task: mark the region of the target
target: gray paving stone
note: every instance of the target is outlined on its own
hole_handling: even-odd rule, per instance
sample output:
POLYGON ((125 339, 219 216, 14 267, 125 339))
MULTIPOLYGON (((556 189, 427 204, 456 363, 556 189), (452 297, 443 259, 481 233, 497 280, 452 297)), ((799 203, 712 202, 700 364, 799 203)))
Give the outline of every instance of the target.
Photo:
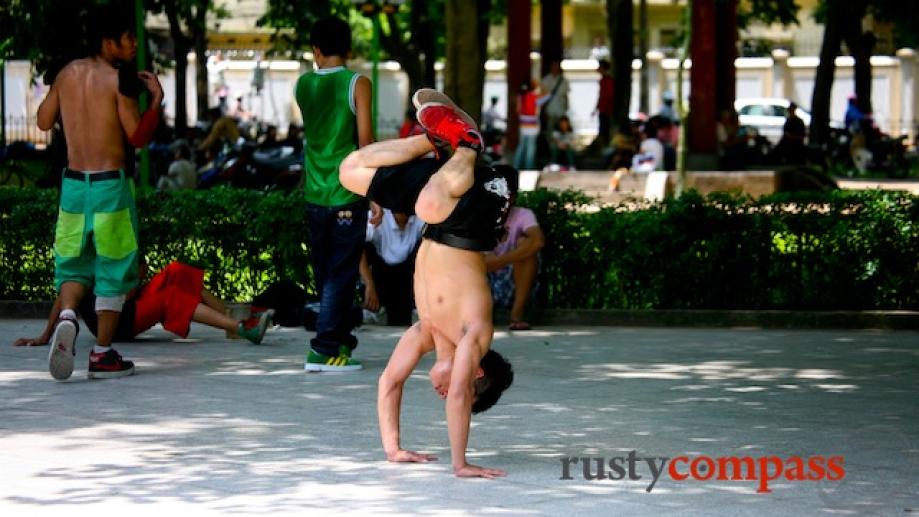
POLYGON ((698 515, 901 515, 919 512, 919 403, 919 333, 902 331, 802 331, 745 329, 554 327, 513 335, 499 330, 494 346, 513 362, 517 382, 494 409, 474 418, 469 457, 471 462, 508 469, 509 477, 495 481, 456 479, 451 473, 443 403, 433 395, 426 374, 429 358, 406 384, 402 423, 404 446, 439 455, 437 464, 397 465, 384 462, 376 424, 376 381, 400 332, 379 326, 361 329, 358 353, 367 369, 351 375, 306 374, 301 369, 308 333, 272 330, 261 347, 226 338, 222 332, 195 325, 191 339, 178 341, 160 329, 149 331, 140 342, 117 345, 139 368, 135 377, 106 381, 86 381, 86 358, 93 338, 80 334, 74 378, 64 383, 52 381, 46 370, 46 349, 8 347, 17 336, 38 334, 40 320, 1 320, 0 331, 0 512, 4 515, 65 515, 78 511, 106 514, 122 508, 136 515, 163 517, 165 512, 187 512, 194 515, 698 515), (580 469, 572 480, 561 480, 562 457, 624 457, 634 450, 637 455, 672 458, 679 455, 744 456, 845 455, 846 479, 836 482, 772 480, 770 493, 756 493, 757 481, 677 481, 663 475, 651 493, 646 493, 649 471, 638 469, 643 480, 585 480, 580 469))

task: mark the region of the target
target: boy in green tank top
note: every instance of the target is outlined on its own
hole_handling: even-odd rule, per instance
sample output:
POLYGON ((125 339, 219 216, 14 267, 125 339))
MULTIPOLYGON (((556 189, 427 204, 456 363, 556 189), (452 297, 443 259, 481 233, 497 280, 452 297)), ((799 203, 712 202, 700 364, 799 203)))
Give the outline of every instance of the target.
POLYGON ((367 223, 368 201, 344 188, 339 181, 339 165, 349 153, 373 141, 371 114, 371 85, 369 80, 345 67, 351 48, 351 31, 346 21, 330 17, 318 21, 313 27, 310 38, 317 70, 302 75, 296 84, 295 96, 302 114, 304 129, 305 191, 314 275, 321 305, 317 323, 317 335, 311 341, 305 364, 305 371, 354 371, 362 368, 361 363, 350 356, 357 343, 348 314, 353 302, 367 223))

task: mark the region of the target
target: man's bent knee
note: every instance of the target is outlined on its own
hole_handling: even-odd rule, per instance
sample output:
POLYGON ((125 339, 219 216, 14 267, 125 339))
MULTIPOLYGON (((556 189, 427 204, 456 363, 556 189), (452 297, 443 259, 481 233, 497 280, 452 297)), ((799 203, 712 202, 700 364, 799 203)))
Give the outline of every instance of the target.
POLYGON ((123 294, 119 296, 109 297, 97 297, 96 299, 95 308, 96 312, 106 311, 117 312, 121 312, 126 298, 123 294))

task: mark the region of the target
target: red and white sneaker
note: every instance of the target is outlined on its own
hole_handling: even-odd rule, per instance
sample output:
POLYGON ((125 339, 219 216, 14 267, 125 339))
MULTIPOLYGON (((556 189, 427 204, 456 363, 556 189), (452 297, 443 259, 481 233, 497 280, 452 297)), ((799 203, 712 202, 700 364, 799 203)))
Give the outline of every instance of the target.
POLYGON ((425 129, 428 136, 437 147, 437 140, 449 143, 453 150, 462 147, 469 148, 479 153, 484 149, 484 141, 474 124, 470 125, 464 118, 459 115, 455 109, 447 105, 438 103, 426 103, 417 112, 418 123, 425 129))
POLYGON ((452 108, 460 118, 461 118, 470 126, 478 130, 478 126, 473 118, 455 104, 452 99, 442 92, 428 88, 423 88, 418 90, 413 94, 412 101, 416 111, 421 109, 424 104, 433 103, 443 104, 452 108))
POLYGON ((49 371, 53 378, 57 380, 67 380, 72 374, 74 366, 75 346, 75 341, 79 331, 79 326, 76 320, 71 318, 59 318, 56 324, 50 343, 49 358, 49 371))
POLYGON ((114 378, 132 375, 135 373, 133 362, 124 360, 120 354, 112 348, 110 346, 106 352, 98 353, 92 350, 90 352, 88 374, 89 379, 105 379, 114 378))

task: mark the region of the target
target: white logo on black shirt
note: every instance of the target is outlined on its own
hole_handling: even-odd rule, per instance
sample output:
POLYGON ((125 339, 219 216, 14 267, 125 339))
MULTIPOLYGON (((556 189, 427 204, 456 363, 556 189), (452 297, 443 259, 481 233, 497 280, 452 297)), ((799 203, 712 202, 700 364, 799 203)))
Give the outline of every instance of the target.
POLYGON ((484 184, 484 188, 488 191, 493 193, 505 199, 510 199, 509 187, 505 178, 501 177, 497 177, 484 184))

